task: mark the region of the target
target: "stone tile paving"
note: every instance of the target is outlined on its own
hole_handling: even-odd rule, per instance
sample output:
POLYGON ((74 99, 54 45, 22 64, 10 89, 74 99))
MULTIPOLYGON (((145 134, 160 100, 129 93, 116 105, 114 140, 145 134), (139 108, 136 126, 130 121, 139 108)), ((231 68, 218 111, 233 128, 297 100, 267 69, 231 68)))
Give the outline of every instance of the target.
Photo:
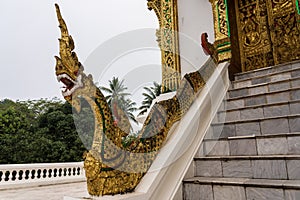
POLYGON ((3 200, 63 200, 65 196, 70 196, 76 198, 84 197, 88 197, 87 189, 86 186, 86 182, 77 182, 79 183, 59 184, 46 186, 34 187, 24 188, 5 190, 0 190, 0 199, 3 200))

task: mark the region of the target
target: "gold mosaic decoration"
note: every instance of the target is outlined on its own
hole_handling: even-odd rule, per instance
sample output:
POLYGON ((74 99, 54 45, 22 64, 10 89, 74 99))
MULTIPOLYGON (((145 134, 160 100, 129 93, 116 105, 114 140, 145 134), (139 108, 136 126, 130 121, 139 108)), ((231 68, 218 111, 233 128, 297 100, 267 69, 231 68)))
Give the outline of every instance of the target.
POLYGON ((271 33, 271 40, 273 44, 273 49, 274 63, 278 64, 300 59, 300 23, 299 0, 285 0, 287 1, 279 0, 269 0, 268 3, 269 22, 271 33))
POLYGON ((148 0, 148 7, 150 10, 154 10, 158 18, 160 27, 156 33, 158 40, 159 46, 161 50, 162 66, 162 91, 163 93, 169 90, 174 92, 178 88, 181 78, 181 72, 179 52, 178 26, 178 17, 177 0, 148 0))
POLYGON ((215 50, 214 55, 218 63, 232 59, 232 53, 234 53, 234 65, 241 66, 241 71, 248 71, 288 62, 300 59, 300 13, 299 0, 238 0, 234 1, 224 0, 210 0, 212 5, 214 20, 215 41, 213 45, 215 50), (236 35, 230 35, 232 31, 236 35), (230 50, 234 45, 235 49, 230 50), (228 5, 230 2, 230 8, 228 5))
POLYGON ((240 0, 236 2, 237 12, 236 14, 237 18, 237 27, 239 34, 240 56, 241 58, 242 70, 245 71, 266 67, 296 60, 300 58, 300 18, 298 10, 299 7, 298 0, 240 0))
POLYGON ((227 61, 231 58, 231 50, 230 35, 230 31, 228 15, 228 9, 227 0, 210 0, 210 1, 212 5, 214 21, 214 27, 215 37, 214 48, 216 49, 215 56, 216 57, 218 62, 222 62, 227 61))
POLYGON ((62 93, 65 99, 70 102, 77 112, 81 113, 81 104, 83 99, 88 102, 93 111, 95 123, 93 141, 91 149, 84 154, 84 165, 87 181, 87 186, 89 194, 94 196, 121 194, 133 191, 152 163, 160 149, 164 145, 169 131, 173 124, 180 119, 188 110, 199 92, 213 72, 216 66, 215 62, 211 59, 198 71, 188 74, 181 81, 180 86, 173 98, 155 104, 152 108, 136 140, 127 146, 123 146, 122 141, 122 137, 128 134, 115 125, 110 108, 104 96, 93 82, 91 75, 86 75, 82 66, 78 60, 74 50, 74 43, 72 38, 69 34, 65 23, 60 13, 59 7, 56 5, 57 15, 61 32, 60 47, 60 57, 56 57, 57 62, 55 67, 57 79, 65 85, 65 89, 62 93))

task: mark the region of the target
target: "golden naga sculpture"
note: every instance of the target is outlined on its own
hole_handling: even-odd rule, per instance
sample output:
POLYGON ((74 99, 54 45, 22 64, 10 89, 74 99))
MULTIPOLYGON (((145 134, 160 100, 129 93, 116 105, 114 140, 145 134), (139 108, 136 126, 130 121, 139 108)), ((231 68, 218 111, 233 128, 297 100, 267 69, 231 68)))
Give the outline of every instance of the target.
POLYGON ((159 151, 166 141, 169 130, 176 121, 180 120, 190 107, 198 93, 215 69, 215 62, 211 59, 198 71, 185 75, 180 84, 180 86, 173 98, 155 104, 152 108, 137 138, 128 146, 122 146, 122 138, 128 134, 118 127, 114 122, 111 110, 104 96, 100 90, 93 82, 91 75, 85 75, 83 67, 79 61, 74 50, 74 41, 68 32, 67 27, 61 15, 58 5, 56 5, 56 9, 59 25, 61 32, 59 57, 56 56, 56 74, 58 81, 63 83, 65 88, 62 92, 64 97, 75 109, 79 114, 81 111, 81 105, 83 101, 87 102, 93 111, 94 119, 94 129, 92 146, 90 150, 84 154, 84 166, 86 173, 88 191, 90 195, 108 195, 121 194, 133 191, 149 168, 159 151))

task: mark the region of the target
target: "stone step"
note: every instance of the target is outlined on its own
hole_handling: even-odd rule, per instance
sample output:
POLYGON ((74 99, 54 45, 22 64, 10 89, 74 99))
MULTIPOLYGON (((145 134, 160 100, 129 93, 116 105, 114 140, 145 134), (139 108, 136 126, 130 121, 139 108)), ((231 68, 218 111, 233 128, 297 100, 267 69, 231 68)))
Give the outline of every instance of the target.
POLYGON ((194 177, 206 177, 243 178, 265 179, 296 180, 300 179, 300 155, 273 155, 271 156, 240 156, 204 157, 194 158, 195 165, 194 177))
POLYGON ((260 179, 238 178, 219 178, 197 177, 184 180, 183 189, 183 199, 186 200, 300 200, 300 180, 274 180, 260 179))
POLYGON ((272 117, 264 118, 249 120, 243 120, 231 122, 219 123, 215 123, 211 125, 212 129, 206 133, 205 139, 215 139, 231 137, 240 136, 257 135, 255 136, 261 135, 265 135, 278 134, 287 133, 300 132, 300 115, 286 115, 288 116, 272 117))
POLYGON ((299 73, 294 75, 295 77, 282 80, 276 80, 260 84, 255 85, 253 86, 249 86, 236 89, 230 89, 229 92, 229 97, 232 98, 238 97, 249 96, 259 94, 264 94, 269 92, 273 92, 295 88, 300 87, 300 68, 298 69, 299 73))
POLYGON ((236 81, 232 81, 232 89, 236 89, 248 87, 258 86, 262 84, 273 83, 275 83, 279 81, 287 80, 297 78, 299 78, 300 70, 300 68, 296 69, 293 69, 286 72, 280 73, 275 74, 266 76, 259 77, 243 80, 236 81))
POLYGON ((270 104, 287 102, 292 101, 300 100, 300 84, 299 87, 289 89, 285 89, 277 91, 269 92, 261 94, 243 96, 241 97, 230 98, 230 97, 226 99, 225 104, 225 108, 223 109, 227 110, 238 109, 250 106, 254 106, 270 104))
POLYGON ((277 65, 263 68, 249 71, 248 72, 244 72, 236 73, 235 76, 235 81, 249 79, 249 78, 253 78, 258 76, 262 76, 269 75, 275 73, 281 73, 288 70, 300 68, 300 62, 298 61, 293 61, 289 63, 281 64, 277 65))
POLYGON ((257 136, 251 135, 253 136, 240 137, 224 138, 217 140, 207 139, 203 141, 196 156, 246 156, 244 155, 254 156, 261 155, 259 156, 270 155, 275 155, 279 154, 284 155, 300 155, 300 132, 296 133, 293 133, 274 135, 257 136))
MULTIPOLYGON (((235 97, 229 97, 229 94, 228 96, 226 100, 227 100, 227 104, 228 104, 232 101, 243 100, 245 101, 243 106, 258 105, 270 103, 275 103, 284 102, 292 100, 296 100, 300 99, 300 84, 299 86, 288 89, 284 89, 275 91, 262 93, 260 94, 256 94, 252 95, 252 94, 235 97)), ((230 106, 229 105, 225 105, 228 106, 230 106)))
POLYGON ((225 111, 223 110, 219 111, 214 120, 214 124, 215 123, 221 122, 220 123, 236 121, 254 119, 285 116, 290 115, 295 115, 300 114, 300 100, 294 100, 296 101, 291 101, 276 103, 271 103, 263 105, 257 105, 247 106, 242 108, 232 109, 228 109, 225 111))
POLYGON ((272 81, 288 79, 297 76, 299 68, 300 68, 300 62, 298 61, 296 62, 291 64, 281 65, 265 68, 243 73, 235 74, 235 81, 233 81, 233 88, 239 88, 258 84, 265 83, 272 81))

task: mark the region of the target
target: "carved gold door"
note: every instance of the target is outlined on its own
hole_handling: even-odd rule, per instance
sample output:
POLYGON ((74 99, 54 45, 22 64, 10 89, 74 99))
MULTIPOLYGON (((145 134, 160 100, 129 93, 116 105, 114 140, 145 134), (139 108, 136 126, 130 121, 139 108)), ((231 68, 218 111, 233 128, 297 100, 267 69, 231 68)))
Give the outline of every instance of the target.
POLYGON ((271 38, 273 45, 273 52, 274 60, 275 64, 278 64, 300 59, 300 15, 299 0, 272 0, 268 2, 268 10, 270 30, 271 34, 271 38))
POLYGON ((262 68, 274 65, 300 59, 300 15, 299 0, 238 0, 236 3, 237 23, 242 70, 247 71, 255 69, 262 68))

